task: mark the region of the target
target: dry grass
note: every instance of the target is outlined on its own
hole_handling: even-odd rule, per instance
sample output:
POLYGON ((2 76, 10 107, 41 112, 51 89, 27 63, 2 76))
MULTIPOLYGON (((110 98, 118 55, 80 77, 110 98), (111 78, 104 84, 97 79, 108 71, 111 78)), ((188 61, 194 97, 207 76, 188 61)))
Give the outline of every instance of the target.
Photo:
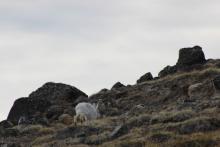
POLYGON ((186 135, 180 136, 176 139, 166 143, 168 144, 166 145, 177 147, 186 147, 190 146, 201 147, 208 147, 215 146, 217 145, 220 138, 219 135, 220 135, 220 131, 219 130, 214 132, 200 133, 195 133, 190 135, 186 135))
POLYGON ((53 140, 53 136, 51 135, 45 135, 43 136, 38 137, 32 142, 32 146, 37 145, 39 145, 45 143, 49 143, 53 140))
POLYGON ((166 76, 157 80, 147 81, 140 84, 139 85, 151 84, 159 82, 168 81, 170 81, 182 79, 189 78, 189 79, 194 78, 196 80, 200 79, 204 79, 208 77, 212 77, 212 76, 220 74, 220 68, 214 67, 209 67, 203 70, 196 70, 189 72, 178 72, 174 74, 166 76))
POLYGON ((220 141, 220 130, 216 130, 218 131, 203 133, 195 133, 188 135, 179 135, 174 133, 168 132, 149 133, 148 135, 140 137, 142 136, 139 136, 138 138, 138 134, 135 138, 133 135, 124 137, 120 139, 100 145, 102 147, 126 147, 130 145, 130 146, 141 147, 190 147, 188 146, 197 147, 210 147, 217 146, 219 141, 220 141), (149 137, 154 135, 156 134, 168 135, 172 136, 166 141, 161 143, 153 142, 149 137))
POLYGON ((157 114, 155 114, 151 121, 152 124, 157 123, 162 123, 177 122, 185 121, 186 120, 193 117, 195 114, 195 112, 194 112, 190 109, 186 110, 178 111, 171 111, 169 112, 163 111, 157 114))
POLYGON ((21 133, 26 134, 39 133, 39 131, 43 128, 42 125, 29 125, 25 127, 26 128, 21 129, 21 133))
POLYGON ((216 116, 214 117, 219 117, 220 112, 219 114, 220 110, 218 107, 211 107, 213 108, 208 108, 203 110, 200 114, 201 115, 210 116, 214 116, 212 117, 216 116))
POLYGON ((102 147, 119 147, 128 146, 128 145, 136 147, 137 145, 137 147, 144 144, 145 140, 145 138, 143 136, 144 130, 141 128, 135 128, 131 130, 130 129, 129 133, 118 138, 117 139, 106 142, 99 146, 102 147))
POLYGON ((214 117, 215 118, 206 116, 201 116, 199 117, 194 118, 184 121, 185 122, 175 123, 171 123, 167 125, 166 124, 166 129, 169 130, 173 131, 180 134, 190 134, 198 132, 208 132, 213 131, 219 128, 220 127, 219 122, 220 124, 220 121, 214 117))
POLYGON ((87 125, 95 127, 100 127, 107 128, 109 126, 110 129, 112 124, 112 126, 114 126, 120 123, 120 121, 119 117, 107 117, 99 119, 88 121, 90 122, 85 123, 85 125, 87 125), (107 124, 109 125, 106 125, 107 124))
POLYGON ((54 129, 57 130, 61 129, 66 127, 67 126, 61 123, 57 122, 58 123, 54 123, 50 125, 53 126, 54 129))
POLYGON ((44 127, 39 130, 39 134, 44 135, 52 134, 56 132, 55 131, 54 128, 50 128, 44 127))
MULTIPOLYGON (((213 132, 199 133, 195 133, 188 135, 181 135, 170 133, 168 132, 169 135, 173 135, 172 136, 167 142, 159 143, 153 143, 152 141, 148 140, 145 142, 145 147, 190 147, 208 147, 219 146, 220 136, 220 130, 218 130, 213 132)), ((162 134, 164 134, 164 132, 159 132, 162 134)))

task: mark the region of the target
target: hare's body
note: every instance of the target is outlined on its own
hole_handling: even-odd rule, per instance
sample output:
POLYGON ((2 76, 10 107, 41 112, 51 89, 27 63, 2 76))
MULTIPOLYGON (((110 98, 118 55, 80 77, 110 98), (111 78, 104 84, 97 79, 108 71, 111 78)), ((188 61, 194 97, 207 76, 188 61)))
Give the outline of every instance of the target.
POLYGON ((94 105, 90 103, 83 102, 78 104, 77 104, 76 108, 75 106, 76 115, 74 119, 74 123, 77 124, 77 122, 78 122, 82 123, 83 121, 92 120, 96 119, 100 117, 100 114, 99 114, 97 106, 94 105))
POLYGON ((80 103, 75 107, 76 115, 80 114, 84 114, 87 118, 87 120, 91 120, 96 119, 99 117, 100 117, 100 115, 98 111, 96 106, 90 103, 89 103, 84 102, 80 103))

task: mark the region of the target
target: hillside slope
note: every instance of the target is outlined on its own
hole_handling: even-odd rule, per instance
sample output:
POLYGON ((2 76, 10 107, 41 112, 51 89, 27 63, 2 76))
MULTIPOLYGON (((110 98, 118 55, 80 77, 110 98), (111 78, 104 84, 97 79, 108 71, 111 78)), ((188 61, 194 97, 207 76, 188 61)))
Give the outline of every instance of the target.
POLYGON ((0 146, 5 147, 26 147, 30 146, 37 147, 65 147, 69 146, 84 147, 90 146, 117 147, 159 147, 157 146, 166 147, 205 147, 220 146, 220 60, 216 59, 206 59, 201 47, 197 46, 190 48, 184 48, 180 50, 178 62, 173 66, 167 66, 160 72, 158 77, 153 78, 151 74, 147 73, 137 80, 137 84, 125 86, 119 82, 114 85, 111 90, 105 89, 89 97, 83 92, 72 86, 59 83, 47 83, 33 93, 27 98, 21 98, 16 100, 9 114, 8 118, 0 123, 0 146), (73 124, 74 108, 80 102, 100 103, 99 110, 101 118, 76 125, 73 124), (25 118, 24 122, 17 124, 21 117, 25 118))

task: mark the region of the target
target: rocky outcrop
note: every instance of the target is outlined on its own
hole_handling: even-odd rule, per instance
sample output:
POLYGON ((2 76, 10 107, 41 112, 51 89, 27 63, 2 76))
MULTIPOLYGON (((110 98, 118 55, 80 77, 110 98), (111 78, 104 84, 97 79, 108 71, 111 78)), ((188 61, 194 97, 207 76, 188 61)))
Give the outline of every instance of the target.
POLYGON ((159 72, 158 76, 160 77, 164 77, 168 75, 171 75, 177 72, 177 67, 175 66, 168 66, 170 65, 166 66, 163 70, 159 72))
POLYGON ((83 96, 88 97, 85 93, 76 88, 72 86, 60 83, 58 83, 48 82, 38 89, 30 94, 29 97, 29 98, 36 99, 42 99, 47 100, 53 104, 59 104, 61 102, 69 102, 73 103, 78 97, 83 96))
POLYGON ((148 81, 153 80, 153 77, 151 73, 149 72, 147 73, 140 77, 141 78, 137 80, 137 83, 140 83, 148 81))
POLYGON ((30 119, 38 112, 42 113, 46 111, 49 106, 51 106, 51 103, 49 101, 41 99, 22 98, 21 98, 15 101, 10 111, 7 119, 15 124, 17 124, 20 117, 24 116, 30 119))
MULTIPOLYGON (((220 122, 220 60, 210 59, 206 61, 202 51, 199 46, 191 48, 185 48, 180 51, 180 56, 177 65, 172 66, 168 66, 159 73, 159 79, 154 77, 149 73, 140 78, 137 84, 124 86, 122 83, 116 83, 110 90, 104 89, 92 95, 88 99, 87 95, 74 87, 59 83, 47 83, 33 93, 27 98, 18 99, 15 103, 9 115, 9 119, 0 123, 0 145, 19 144, 22 146, 52 146, 56 147, 65 146, 101 146, 105 147, 114 146, 148 146, 152 145, 159 146, 165 144, 165 146, 219 146, 220 122), (85 123, 75 123, 77 119, 75 109, 77 112, 76 105, 83 102, 91 104, 98 103, 98 110, 102 116, 91 120, 87 119, 85 123), (19 125, 10 123, 16 121, 20 118, 19 125), (149 80, 153 81, 145 82, 149 80)), ((91 112, 90 109, 86 112, 91 112)))
POLYGON ((23 98, 17 99, 11 109, 7 119, 15 124, 17 124, 20 117, 23 116, 30 120, 34 117, 36 113, 39 113, 46 116, 48 118, 54 120, 54 119, 58 119, 58 116, 62 114, 65 110, 69 112, 73 115, 74 115, 74 110, 71 113, 71 109, 74 109, 73 107, 74 103, 78 98, 82 96, 84 97, 88 97, 86 94, 76 88, 72 86, 60 83, 54 83, 50 82, 45 84, 41 87, 35 91, 30 94, 28 98, 23 98))
POLYGON ((121 84, 123 83, 118 82, 116 83, 115 83, 111 89, 118 89, 122 87, 125 87, 125 85, 121 84))
POLYGON ((213 85, 212 81, 205 81, 207 82, 193 84, 189 86, 188 91, 188 95, 190 100, 194 100, 192 99, 196 100, 204 98, 208 98, 214 95, 215 90, 213 85))
POLYGON ((0 129, 1 127, 4 128, 10 128, 14 126, 13 123, 9 122, 11 121, 3 120, 5 121, 1 121, 0 124, 0 129))
POLYGON ((195 46, 193 47, 183 48, 179 50, 179 57, 177 62, 176 65, 172 66, 167 66, 162 70, 160 71, 158 75, 160 78, 163 77, 168 76, 166 75, 171 75, 178 72, 179 71, 190 71, 196 69, 202 69, 202 65, 203 65, 208 61, 205 58, 204 52, 200 46, 195 46))
POLYGON ((179 54, 179 58, 176 65, 178 69, 184 69, 188 67, 189 66, 191 66, 197 64, 204 64, 206 61, 204 53, 201 47, 199 46, 195 46, 191 48, 184 48, 180 49, 179 54))
POLYGON ((213 81, 216 89, 219 90, 220 90, 220 75, 216 77, 215 77, 213 81))

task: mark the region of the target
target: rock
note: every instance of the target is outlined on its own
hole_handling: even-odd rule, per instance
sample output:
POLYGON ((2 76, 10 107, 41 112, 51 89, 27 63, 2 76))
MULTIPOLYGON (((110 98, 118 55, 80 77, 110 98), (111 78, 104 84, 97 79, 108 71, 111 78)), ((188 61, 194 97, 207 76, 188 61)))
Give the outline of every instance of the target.
POLYGON ((159 77, 154 77, 153 81, 154 80, 157 80, 161 78, 159 77))
POLYGON ((126 125, 120 125, 116 127, 109 136, 110 139, 114 139, 119 137, 125 134, 129 131, 126 125))
POLYGON ((31 124, 33 124, 37 125, 37 124, 45 126, 49 126, 49 121, 45 116, 39 115, 32 118, 34 119, 31 120, 31 124))
POLYGON ((11 121, 5 120, 0 122, 0 127, 5 128, 10 128, 14 126, 13 123, 9 122, 11 121))
POLYGON ((63 114, 67 114, 71 116, 74 116, 75 114, 75 112, 74 107, 66 106, 67 107, 62 106, 54 105, 50 107, 46 112, 46 118, 50 120, 50 121, 57 120, 58 120, 58 117, 63 114))
POLYGON ((38 89, 30 94, 29 97, 35 99, 44 99, 49 101, 53 104, 61 104, 58 102, 74 102, 78 97, 83 96, 88 97, 85 93, 76 88, 72 86, 60 83, 58 83, 48 82, 38 89))
POLYGON ((75 107, 78 103, 85 102, 89 102, 89 98, 84 96, 81 96, 78 98, 77 99, 74 103, 73 106, 75 107))
POLYGON ((159 72, 158 76, 160 77, 164 77, 168 75, 171 75, 177 72, 177 67, 175 66, 166 66, 163 70, 159 72))
POLYGON ((14 124, 18 124, 18 120, 19 120, 21 116, 24 116, 29 119, 30 118, 37 112, 41 112, 41 113, 45 112, 45 110, 52 104, 49 101, 41 99, 36 99, 24 98, 20 98, 15 101, 9 113, 7 120, 12 122, 14 124))
POLYGON ((36 112, 40 112, 40 114, 44 114, 46 113, 47 118, 52 119, 57 119, 59 115, 63 114, 64 110, 68 107, 73 105, 75 101, 76 100, 81 96, 88 97, 86 94, 76 88, 72 86, 60 83, 54 83, 50 82, 45 84, 41 87, 35 91, 30 94, 28 98, 23 98, 17 99, 12 107, 7 119, 15 124, 17 124, 20 117, 23 116, 27 118, 28 119, 32 119, 34 116, 36 112))
POLYGON ((62 114, 59 118, 59 122, 60 122, 66 125, 71 125, 73 122, 73 117, 68 114, 62 114))
POLYGON ((116 85, 115 83, 111 89, 117 89, 123 87, 125 87, 125 85, 121 84, 123 83, 117 82, 116 85))
POLYGON ((202 50, 202 48, 198 46, 195 46, 191 48, 184 48, 180 49, 179 54, 179 58, 177 64, 176 64, 178 69, 183 69, 196 64, 204 64, 206 61, 204 53, 202 50))
POLYGON ((201 83, 197 83, 189 86, 188 91, 188 95, 190 100, 197 99, 202 99, 212 97, 210 96, 214 95, 215 90, 213 85, 212 81, 208 81, 201 83))
POLYGON ((49 119, 53 119, 54 120, 58 119, 58 118, 62 113, 63 115, 64 109, 62 106, 58 105, 53 105, 47 109, 46 113, 46 117, 49 119))
POLYGON ((74 107, 71 107, 64 109, 64 114, 70 114, 68 115, 72 116, 76 115, 75 109, 72 108, 74 107))
POLYGON ((108 89, 104 88, 105 89, 101 89, 99 93, 104 93, 110 91, 108 89))
POLYGON ((36 121, 36 124, 40 124, 45 126, 49 126, 49 122, 47 118, 44 117, 39 119, 36 121))
POLYGON ((195 83, 197 84, 190 85, 188 89, 188 96, 191 98, 198 96, 197 94, 202 91, 199 90, 202 88, 203 84, 201 83, 195 83))
MULTIPOLYGON (((19 135, 19 131, 17 129, 9 128, 4 130, 3 129, 3 133, 2 136, 5 137, 17 137, 19 135)), ((0 134, 0 136, 1 136, 1 135, 0 134)))
POLYGON ((217 90, 220 90, 220 75, 216 77, 213 79, 213 81, 214 85, 217 90))
POLYGON ((137 80, 137 83, 140 83, 148 81, 153 80, 153 77, 151 73, 149 72, 147 73, 141 77, 139 77, 141 78, 137 80))

